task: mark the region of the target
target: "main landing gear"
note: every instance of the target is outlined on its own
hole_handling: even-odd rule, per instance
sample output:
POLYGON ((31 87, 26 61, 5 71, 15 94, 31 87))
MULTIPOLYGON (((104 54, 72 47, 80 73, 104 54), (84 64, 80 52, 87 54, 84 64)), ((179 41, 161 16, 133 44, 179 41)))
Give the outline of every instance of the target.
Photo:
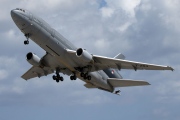
POLYGON ((70 76, 71 81, 72 80, 76 80, 77 78, 78 77, 74 74, 75 75, 70 76))
POLYGON ((58 70, 56 70, 56 75, 53 75, 52 77, 54 81, 55 79, 58 84, 59 81, 63 81, 65 79, 61 76, 60 75, 58 70))
MULTIPOLYGON (((60 74, 60 69, 58 67, 56 70, 56 75, 53 75, 52 77, 54 81, 55 79, 58 84, 59 81, 63 81, 65 79, 61 76, 60 76, 59 72, 60 74)), ((76 80, 77 78, 76 74, 74 72, 74 74, 70 76, 71 81, 72 80, 76 80)))
POLYGON ((91 77, 88 73, 89 69, 91 69, 91 66, 87 66, 85 67, 81 67, 75 68, 80 72, 80 76, 85 80, 91 80, 91 77))
POLYGON ((24 41, 25 46, 26 45, 29 44, 29 38, 30 34, 28 33, 26 34, 25 35, 25 36, 27 40, 24 41))
POLYGON ((91 80, 91 76, 89 75, 87 74, 89 73, 85 73, 81 72, 80 76, 84 78, 85 80, 88 79, 86 80, 91 80))

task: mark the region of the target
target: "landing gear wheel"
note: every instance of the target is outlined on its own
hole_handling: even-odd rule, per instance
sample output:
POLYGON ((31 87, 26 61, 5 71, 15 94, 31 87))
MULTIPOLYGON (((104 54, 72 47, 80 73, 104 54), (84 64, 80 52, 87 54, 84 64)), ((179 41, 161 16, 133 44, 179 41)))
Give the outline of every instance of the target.
POLYGON ((62 77, 60 77, 60 80, 63 81, 65 79, 62 77))
POLYGON ((58 78, 54 75, 52 76, 53 80, 56 80, 58 78))
POLYGON ((25 46, 26 45, 29 44, 29 39, 30 33, 26 33, 28 34, 25 34, 25 37, 28 39, 24 41, 25 46))
POLYGON ((30 41, 26 40, 24 42, 25 45, 29 44, 29 42, 30 41))
POLYGON ((85 80, 88 78, 88 73, 85 73, 83 77, 85 80))
POLYGON ((72 76, 69 77, 71 78, 69 79, 74 80, 74 77, 72 76))
POLYGON ((53 75, 52 77, 54 81, 55 79, 58 84, 59 81, 63 81, 65 79, 61 76, 60 76, 58 68, 56 71, 56 75, 53 75))
POLYGON ((77 78, 75 75, 74 76, 70 76, 71 81, 72 80, 76 80, 77 78))
POLYGON ((78 77, 74 76, 74 80, 78 79, 76 78, 78 77))
POLYGON ((85 75, 82 71, 80 75, 81 77, 85 77, 83 76, 85 75))
POLYGON ((87 79, 90 80, 91 80, 91 76, 88 76, 87 79))

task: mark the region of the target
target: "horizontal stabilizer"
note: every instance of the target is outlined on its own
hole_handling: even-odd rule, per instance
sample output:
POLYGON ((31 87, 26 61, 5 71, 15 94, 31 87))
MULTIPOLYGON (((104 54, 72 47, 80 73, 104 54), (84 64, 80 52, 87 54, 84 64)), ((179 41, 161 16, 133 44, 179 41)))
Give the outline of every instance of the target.
POLYGON ((136 80, 124 79, 110 78, 108 78, 109 83, 114 87, 124 87, 133 86, 137 86, 150 85, 148 82, 140 80, 136 80))

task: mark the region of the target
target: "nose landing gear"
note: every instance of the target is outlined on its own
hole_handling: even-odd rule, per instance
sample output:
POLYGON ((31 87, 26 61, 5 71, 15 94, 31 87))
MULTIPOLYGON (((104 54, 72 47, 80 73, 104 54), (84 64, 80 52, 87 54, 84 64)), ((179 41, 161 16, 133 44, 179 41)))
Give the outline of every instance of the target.
POLYGON ((27 40, 24 41, 24 44, 27 45, 29 44, 29 40, 30 34, 28 33, 26 34, 25 35, 25 36, 27 40))

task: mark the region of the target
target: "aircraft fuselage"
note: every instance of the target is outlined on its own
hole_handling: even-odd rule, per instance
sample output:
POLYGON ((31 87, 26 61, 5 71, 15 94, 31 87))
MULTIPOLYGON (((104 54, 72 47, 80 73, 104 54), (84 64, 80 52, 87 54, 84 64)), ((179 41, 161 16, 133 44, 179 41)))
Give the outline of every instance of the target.
MULTIPOLYGON (((95 86, 100 89, 107 90, 105 91, 113 92, 114 88, 108 83, 107 78, 109 78, 109 74, 115 78, 122 78, 120 74, 115 70, 111 74, 112 69, 108 69, 104 71, 100 70, 95 72, 90 72, 89 75, 91 76, 91 80, 85 80, 81 77, 79 71, 78 73, 76 67, 79 66, 84 66, 83 63, 80 63, 78 58, 74 55, 70 55, 67 53, 67 49, 73 50, 77 50, 77 47, 76 47, 59 33, 54 29, 47 23, 45 21, 26 10, 15 9, 11 11, 11 15, 15 23, 20 30, 26 35, 28 34, 31 39, 43 49, 47 52, 54 56, 59 64, 59 68, 65 68, 66 70, 66 74, 71 74, 75 73, 79 79, 80 79, 95 86)), ((53 66, 56 67, 58 66, 53 66)))

